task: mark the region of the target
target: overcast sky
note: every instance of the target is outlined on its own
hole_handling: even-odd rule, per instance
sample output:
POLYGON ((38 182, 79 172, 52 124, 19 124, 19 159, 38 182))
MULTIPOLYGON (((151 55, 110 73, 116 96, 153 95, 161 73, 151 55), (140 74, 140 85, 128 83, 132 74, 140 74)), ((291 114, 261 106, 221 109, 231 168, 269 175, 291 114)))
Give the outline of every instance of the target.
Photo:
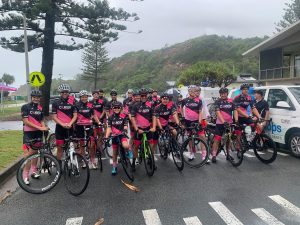
MULTIPOLYGON (((236 37, 247 37, 271 35, 275 32, 275 23, 281 19, 283 13, 284 3, 289 2, 288 0, 184 0, 145 0, 142 2, 133 2, 129 0, 109 0, 110 4, 115 7, 121 7, 130 12, 136 12, 141 19, 133 23, 128 23, 128 31, 135 32, 142 30, 144 31, 140 34, 121 33, 118 41, 107 45, 110 57, 116 57, 130 51, 159 49, 167 44, 169 45, 177 43, 206 34, 230 35, 236 37)), ((61 73, 66 78, 72 78, 81 71, 81 51, 68 52, 66 51, 55 51, 54 71, 53 73, 55 78, 61 73)), ((15 87, 25 83, 25 71, 24 54, 11 52, 0 48, 0 76, 5 72, 14 75, 16 79, 15 87)), ((41 67, 41 49, 37 49, 29 53, 30 61, 30 71, 39 71, 41 67)))

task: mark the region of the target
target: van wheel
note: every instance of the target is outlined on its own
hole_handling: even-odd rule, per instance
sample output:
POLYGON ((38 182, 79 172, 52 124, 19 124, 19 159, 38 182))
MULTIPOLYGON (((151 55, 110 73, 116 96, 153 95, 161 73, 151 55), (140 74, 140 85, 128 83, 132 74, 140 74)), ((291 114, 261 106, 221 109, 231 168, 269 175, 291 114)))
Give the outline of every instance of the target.
POLYGON ((288 141, 289 147, 289 148, 294 157, 300 158, 300 132, 297 132, 293 134, 289 137, 289 143, 288 141))

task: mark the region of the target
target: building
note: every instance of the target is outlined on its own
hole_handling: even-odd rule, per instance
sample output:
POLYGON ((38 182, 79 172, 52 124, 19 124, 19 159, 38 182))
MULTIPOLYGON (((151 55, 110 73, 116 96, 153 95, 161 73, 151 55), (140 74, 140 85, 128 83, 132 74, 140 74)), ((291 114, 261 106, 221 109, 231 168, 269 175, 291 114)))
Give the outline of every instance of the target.
POLYGON ((252 87, 256 87, 260 85, 259 81, 253 77, 252 76, 251 74, 241 74, 239 75, 238 75, 236 79, 233 83, 228 86, 229 89, 233 89, 238 88, 242 85, 240 84, 246 83, 250 85, 252 87))
POLYGON ((300 20, 294 24, 271 37, 254 47, 244 53, 243 52, 243 56, 259 56, 259 81, 267 85, 277 85, 279 84, 296 85, 300 84, 300 20))

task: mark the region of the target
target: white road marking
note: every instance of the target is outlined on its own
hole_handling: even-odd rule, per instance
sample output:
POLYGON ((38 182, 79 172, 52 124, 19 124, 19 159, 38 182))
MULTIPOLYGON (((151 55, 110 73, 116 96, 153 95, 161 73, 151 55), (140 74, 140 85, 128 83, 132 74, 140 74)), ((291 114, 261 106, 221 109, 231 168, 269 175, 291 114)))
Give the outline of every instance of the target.
POLYGON ((272 215, 269 212, 262 208, 258 208, 256 209, 252 209, 253 212, 261 219, 267 224, 272 225, 284 225, 283 223, 278 220, 272 215))
POLYGON ((242 225, 244 224, 240 222, 223 203, 219 202, 209 202, 210 205, 217 213, 223 220, 226 224, 231 225, 242 225))
POLYGON ((71 218, 67 219, 66 224, 67 225, 81 225, 82 223, 83 217, 78 217, 74 218, 71 218))
POLYGON ((112 159, 108 160, 110 161, 110 165, 114 164, 113 163, 113 160, 112 159))
POLYGON ((201 221, 197 218, 199 217, 190 217, 186 218, 183 218, 184 221, 186 225, 202 225, 201 221))
POLYGON ((279 152, 277 152, 278 155, 285 156, 285 157, 290 155, 285 153, 279 152))
POLYGON ((247 153, 244 153, 244 157, 245 156, 249 158, 253 158, 256 157, 252 155, 247 153))
POLYGON ((158 159, 156 155, 154 155, 154 160, 157 161, 158 161, 158 159))
POLYGON ((290 202, 279 195, 275 195, 273 196, 269 196, 270 200, 271 199, 282 207, 290 211, 298 217, 299 217, 300 213, 300 208, 299 208, 293 204, 291 203, 290 202))
POLYGON ((144 210, 142 211, 145 221, 146 225, 162 225, 158 214, 156 209, 152 209, 148 210, 144 210))

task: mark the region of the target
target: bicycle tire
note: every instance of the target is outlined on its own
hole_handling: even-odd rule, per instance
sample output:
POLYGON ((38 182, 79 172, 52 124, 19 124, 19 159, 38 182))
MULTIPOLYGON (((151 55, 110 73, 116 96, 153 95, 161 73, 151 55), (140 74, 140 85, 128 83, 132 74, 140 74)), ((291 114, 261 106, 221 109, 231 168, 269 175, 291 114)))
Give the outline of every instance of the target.
POLYGON ((241 151, 242 149, 243 154, 245 153, 249 150, 249 146, 245 133, 242 133, 240 141, 241 151))
POLYGON ((160 155, 165 161, 168 157, 168 148, 167 148, 165 139, 161 138, 160 138, 158 143, 159 153, 160 151, 160 155))
MULTIPOLYGON (((111 144, 112 143, 107 143, 105 147, 105 151, 107 156, 112 159, 112 154, 113 152, 111 144)), ((111 142, 111 140, 109 141, 111 142)))
POLYGON ((145 145, 144 147, 143 145, 143 149, 142 154, 144 154, 144 158, 143 156, 145 168, 146 172, 149 177, 153 176, 154 172, 155 163, 154 160, 154 155, 153 155, 149 144, 146 140, 145 145), (149 169, 148 167, 149 165, 149 169))
POLYGON ((126 156, 124 149, 123 150, 119 150, 119 153, 121 164, 126 175, 132 183, 134 181, 134 177, 132 169, 132 165, 129 158, 127 157, 126 156))
POLYGON ((89 183, 90 173, 87 160, 81 155, 77 153, 73 153, 73 157, 75 157, 77 162, 77 166, 70 162, 72 161, 69 159, 68 158, 65 162, 64 169, 64 174, 65 186, 68 192, 73 195, 76 196, 78 196, 82 194, 86 189, 89 183), (73 190, 71 187, 71 185, 68 185, 68 179, 77 178, 80 176, 82 177, 80 173, 82 173, 79 171, 85 171, 86 177, 84 181, 82 183, 84 184, 77 190, 73 190), (85 164, 86 168, 82 169, 80 165, 79 165, 81 162, 85 164))
POLYGON ((97 160, 98 161, 97 164, 100 171, 101 173, 103 170, 102 154, 101 149, 99 149, 98 144, 95 143, 96 152, 97 160))
POLYGON ((192 168, 199 168, 205 165, 207 162, 209 158, 209 148, 207 142, 201 138, 197 137, 188 137, 190 138, 186 139, 182 146, 183 158, 184 162, 189 166, 192 168), (189 142, 193 140, 197 145, 200 143, 204 146, 205 150, 203 150, 203 151, 207 152, 204 154, 206 154, 204 159, 202 159, 202 150, 201 151, 201 159, 196 162, 195 160, 191 161, 188 158, 187 153, 190 153, 189 149, 189 142))
POLYGON ((230 144, 231 152, 230 150, 230 154, 228 150, 227 151, 228 159, 233 166, 236 167, 240 166, 242 164, 244 156, 242 155, 244 155, 243 151, 237 148, 237 146, 242 146, 237 143, 237 139, 235 140, 231 140, 230 144), (233 157, 234 155, 234 159, 233 157))
POLYGON ((261 134, 257 135, 256 135, 253 141, 253 149, 256 156, 260 161, 266 164, 269 164, 275 161, 277 157, 277 150, 276 145, 272 138, 268 135, 264 133, 261 134), (267 150, 269 151, 268 152, 272 151, 271 157, 268 159, 263 158, 261 154, 259 152, 261 150, 261 144, 259 147, 258 142, 259 141, 263 141, 263 147, 264 149, 265 145, 268 145, 269 148, 272 148, 267 150), (266 141, 267 139, 267 143, 266 141))
MULTIPOLYGON (((32 194, 41 194, 45 193, 49 191, 55 187, 59 181, 61 177, 61 169, 60 165, 58 161, 55 157, 51 155, 46 153, 40 154, 41 153, 36 153, 22 160, 19 167, 18 166, 17 175, 17 181, 20 187, 25 191, 32 194), (43 163, 41 167, 39 173, 43 170, 45 171, 47 168, 48 172, 48 176, 52 176, 53 173, 54 179, 50 179, 50 181, 46 183, 45 187, 38 188, 34 188, 33 186, 29 184, 29 185, 25 184, 23 177, 23 170, 26 164, 31 162, 28 160, 31 160, 35 158, 41 158, 39 157, 43 157, 43 163), (55 176, 53 172, 49 172, 49 167, 51 164, 51 167, 55 167, 56 172, 55 176), (45 161, 49 163, 46 165, 45 161)), ((35 179, 36 181, 38 180, 42 180, 40 177, 39 179, 35 179)))
POLYGON ((179 171, 182 171, 184 167, 184 162, 182 149, 180 147, 177 141, 173 138, 172 142, 171 143, 172 147, 171 148, 172 150, 171 151, 173 160, 175 165, 179 171))

